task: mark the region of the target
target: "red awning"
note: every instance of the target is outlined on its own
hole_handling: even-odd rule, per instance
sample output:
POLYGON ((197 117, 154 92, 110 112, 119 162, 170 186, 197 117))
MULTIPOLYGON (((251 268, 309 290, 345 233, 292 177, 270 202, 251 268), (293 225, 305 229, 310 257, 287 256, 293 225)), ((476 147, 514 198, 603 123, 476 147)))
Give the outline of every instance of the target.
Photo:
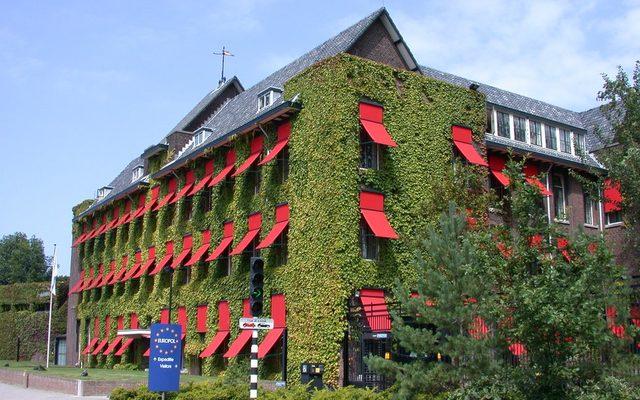
POLYGON ((79 278, 69 291, 70 294, 78 293, 81 289, 84 283, 84 279, 85 271, 83 270, 84 271, 80 271, 80 276, 79 278))
POLYGON ((488 161, 489 169, 492 175, 506 188, 510 183, 509 177, 503 172, 505 170, 506 162, 505 158, 501 155, 493 153, 488 153, 488 161))
POLYGON ((135 252, 135 262, 133 266, 128 270, 122 281, 126 281, 130 279, 136 275, 138 271, 142 264, 142 256, 140 251, 135 252))
POLYGON ((187 235, 183 237, 183 243, 182 250, 177 257, 175 257, 171 265, 175 269, 181 266, 187 257, 191 254, 192 244, 192 235, 187 235))
POLYGON ((131 202, 130 198, 125 200, 124 210, 122 216, 120 217, 118 222, 116 226, 120 226, 129 222, 132 216, 131 207, 131 202))
POLYGON ((226 153, 226 161, 225 166, 216 176, 212 178, 208 185, 210 187, 214 186, 226 179, 231 172, 235 166, 236 157, 235 150, 231 149, 226 153))
POLYGON ((112 218, 110 222, 107 225, 105 232, 110 230, 117 226, 117 224, 120 218, 119 215, 119 207, 115 207, 112 212, 112 218))
POLYGON ((291 125, 290 121, 287 121, 278 126, 277 131, 277 140, 273 148, 257 165, 263 165, 267 163, 276 158, 276 157, 288 144, 290 134, 291 130, 291 125))
POLYGON ((161 308, 160 319, 160 323, 164 323, 165 324, 169 323, 169 311, 167 308, 163 308, 162 310, 161 308))
POLYGON ((151 191, 151 197, 149 201, 150 202, 146 202, 146 194, 143 201, 143 194, 140 195, 139 199, 138 208, 134 216, 136 218, 142 217, 145 213, 149 211, 156 205, 159 195, 160 186, 158 185, 151 188, 150 193, 151 191))
MULTIPOLYGON (((231 358, 236 356, 247 346, 251 339, 252 334, 252 330, 241 330, 239 334, 230 346, 226 353, 222 356, 226 358, 231 358)), ((243 299, 243 317, 251 317, 250 307, 248 299, 243 299)))
POLYGON ((149 273, 150 276, 154 275, 160 272, 164 266, 168 264, 171 260, 173 256, 173 243, 172 241, 168 241, 167 243, 166 241, 166 250, 165 255, 161 260, 161 261, 157 263, 155 268, 149 273))
MULTIPOLYGON (((108 344, 108 340, 111 324, 111 319, 109 315, 108 314, 105 318, 105 338, 101 340, 97 347, 93 350, 92 355, 97 355, 101 353, 108 344)), ((95 324, 94 326, 94 331, 95 329, 95 324)))
POLYGON ((108 344, 108 339, 105 338, 100 341, 98 345, 91 354, 94 355, 99 355, 104 349, 108 344))
POLYGON ((218 329, 216 334, 210 343, 199 355, 200 358, 205 358, 213 355, 228 338, 230 335, 230 311, 228 301, 221 301, 218 305, 218 329))
POLYGON ((105 275, 103 281, 102 280, 102 285, 109 285, 115 273, 116 264, 116 260, 111 260, 109 267, 109 273, 105 275))
POLYGON ((81 354, 85 355, 90 353, 94 347, 98 342, 100 339, 97 337, 95 337, 91 339, 91 340, 83 350, 81 354))
MULTIPOLYGON (((108 355, 112 353, 118 345, 122 342, 123 338, 121 337, 116 337, 109 345, 103 353, 103 355, 108 355)), ((119 330, 123 329, 124 325, 122 316, 119 316, 117 320, 117 329, 119 330)))
POLYGON ((473 144, 472 133, 472 129, 454 125, 452 128, 452 136, 454 145, 467 161, 473 164, 486 167, 488 166, 488 164, 477 151, 473 144))
POLYGON ((250 153, 248 157, 237 169, 232 175, 233 177, 237 177, 248 169, 257 161, 261 154, 263 149, 263 136, 259 135, 251 139, 250 148, 250 153))
POLYGON ((207 326, 207 321, 208 305, 205 304, 197 306, 196 317, 196 333, 205 333, 208 331, 207 326))
POLYGON ((125 275, 127 271, 128 259, 128 255, 124 255, 122 259, 121 264, 119 271, 115 274, 113 278, 109 284, 115 284, 123 281, 125 275))
POLYGON ((608 213, 622 210, 621 206, 623 199, 621 192, 621 187, 620 182, 613 182, 610 178, 605 180, 603 196, 604 198, 604 212, 608 213))
POLYGON ((139 278, 146 273, 153 264, 154 264, 155 260, 155 248, 156 247, 152 246, 148 248, 148 254, 147 259, 141 266, 138 271, 133 277, 135 280, 135 278, 139 278))
POLYGON ((230 221, 223 224, 223 237, 220 243, 209 256, 205 261, 209 262, 217 259, 223 252, 227 250, 233 241, 233 222, 230 221))
POLYGON ((188 325, 187 318, 187 313, 186 309, 183 305, 182 307, 178 307, 177 312, 177 317, 178 323, 181 327, 182 333, 182 340, 186 337, 188 325))
POLYGON ((265 248, 271 246, 280 235, 287 229, 289 222, 289 209, 288 204, 284 204, 276 207, 275 218, 276 223, 272 229, 267 235, 260 243, 257 247, 259 249, 265 248))
POLYGON ((94 273, 94 269, 92 268, 87 268, 89 269, 85 269, 85 278, 82 287, 78 290, 85 291, 83 290, 88 290, 91 286, 93 278, 94 273))
POLYGON ((397 143, 393 140, 383 124, 383 106, 359 102, 360 121, 361 125, 374 143, 391 147, 397 147, 397 143))
POLYGON ((191 266, 196 263, 200 261, 208 250, 210 246, 210 230, 206 230, 202 232, 202 243, 201 245, 192 256, 185 264, 185 266, 191 266))
POLYGON ((274 346, 281 337, 286 327, 286 306, 284 294, 277 294, 272 296, 271 297, 271 316, 274 321, 274 329, 268 331, 258 348, 258 358, 263 358, 272 350, 274 346))
POLYGON ((194 184, 191 190, 188 194, 190 196, 194 195, 204 188, 210 181, 213 177, 214 169, 214 160, 207 160, 205 164, 205 173, 203 178, 199 180, 196 184, 194 184))
POLYGON ((151 211, 157 211, 169 203, 176 193, 177 181, 175 177, 171 177, 168 182, 167 187, 167 193, 160 199, 156 205, 151 211))
POLYGON ((391 329, 391 319, 387 307, 383 290, 379 289, 362 289, 360 292, 360 299, 367 322, 372 332, 389 332, 391 329))
POLYGON ((102 287, 102 283, 104 276, 104 268, 103 264, 99 264, 98 269, 98 273, 94 279, 91 285, 91 289, 95 288, 102 287))
POLYGON ((231 251, 230 255, 238 255, 242 253, 252 242, 259 234, 260 230, 261 222, 261 213, 254 213, 248 217, 248 231, 238 245, 231 251))
POLYGON ((538 188, 543 196, 550 196, 553 194, 546 187, 538 178, 539 171, 537 165, 527 163, 524 167, 524 172, 526 181, 531 185, 538 188))
POLYGON ((362 191, 360 194, 360 205, 361 213, 369 227, 376 237, 392 239, 397 239, 398 235, 391 226, 384 212, 384 195, 372 192, 362 191))
POLYGON ((185 174, 185 184, 179 192, 170 200, 169 205, 177 202, 191 191, 193 187, 195 179, 195 175, 193 170, 188 170, 185 174))
POLYGON ((134 339, 132 338, 127 338, 123 343, 119 350, 113 355, 117 356, 121 356, 130 346, 133 343, 134 339))

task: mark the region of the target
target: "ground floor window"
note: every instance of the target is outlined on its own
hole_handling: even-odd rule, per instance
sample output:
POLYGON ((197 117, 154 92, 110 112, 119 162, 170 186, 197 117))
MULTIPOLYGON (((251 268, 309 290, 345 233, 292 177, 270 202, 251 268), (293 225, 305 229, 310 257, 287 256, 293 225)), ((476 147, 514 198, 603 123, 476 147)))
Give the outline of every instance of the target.
POLYGON ((360 234, 361 254, 364 259, 373 260, 379 260, 379 241, 378 239, 371 230, 365 220, 361 220, 360 227, 360 234))
POLYGON ((620 211, 613 211, 605 214, 606 220, 606 224, 609 225, 618 223, 622 222, 622 216, 620 211))

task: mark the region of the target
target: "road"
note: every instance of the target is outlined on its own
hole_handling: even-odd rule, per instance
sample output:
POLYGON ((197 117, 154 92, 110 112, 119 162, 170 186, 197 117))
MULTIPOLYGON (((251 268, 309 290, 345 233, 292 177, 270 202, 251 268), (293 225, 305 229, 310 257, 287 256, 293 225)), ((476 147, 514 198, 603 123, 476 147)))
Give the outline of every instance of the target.
POLYGON ((70 399, 95 400, 103 400, 108 398, 105 396, 92 396, 80 397, 72 395, 54 392, 50 392, 34 389, 0 383, 0 399, 13 400, 66 400, 70 399))

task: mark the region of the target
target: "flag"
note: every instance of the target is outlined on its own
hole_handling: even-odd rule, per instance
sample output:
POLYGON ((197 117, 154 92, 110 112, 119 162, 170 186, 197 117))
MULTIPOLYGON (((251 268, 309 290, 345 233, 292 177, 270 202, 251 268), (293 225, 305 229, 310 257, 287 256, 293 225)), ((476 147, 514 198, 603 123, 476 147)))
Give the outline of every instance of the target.
POLYGON ((51 280, 50 291, 52 295, 56 295, 56 277, 58 272, 57 257, 56 251, 56 247, 54 244, 54 252, 51 267, 51 280))

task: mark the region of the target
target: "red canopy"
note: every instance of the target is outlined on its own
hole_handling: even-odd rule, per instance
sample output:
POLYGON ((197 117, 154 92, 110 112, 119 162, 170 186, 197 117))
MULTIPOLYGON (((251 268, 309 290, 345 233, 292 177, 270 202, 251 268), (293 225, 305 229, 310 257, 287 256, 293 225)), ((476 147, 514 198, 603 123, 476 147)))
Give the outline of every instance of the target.
POLYGON ((149 273, 150 276, 154 275, 160 272, 164 266, 168 264, 171 260, 173 257, 173 243, 172 241, 168 241, 167 243, 166 241, 166 248, 165 255, 161 260, 161 261, 157 263, 155 268, 149 273))
POLYGON ((209 256, 205 261, 209 262, 215 260, 230 246, 233 241, 233 222, 229 221, 224 223, 223 228, 223 237, 220 243, 209 256))
POLYGON ((391 319, 388 311, 384 294, 384 291, 380 289, 362 289, 360 292, 360 299, 365 317, 372 332, 389 332, 391 329, 391 319))
POLYGON ((214 169, 214 160, 207 160, 205 164, 205 173, 203 178, 196 183, 188 194, 190 196, 194 195, 204 188, 210 181, 213 177, 214 169))
POLYGON ((260 249, 265 248, 271 246, 280 235, 287 229, 289 222, 289 209, 288 204, 283 204, 276 207, 275 216, 275 223, 272 229, 262 241, 258 244, 257 248, 260 249))
POLYGON ((274 321, 274 329, 268 331, 258 348, 258 358, 264 358, 273 348, 275 344, 281 338, 283 333, 286 328, 286 311, 285 298, 284 294, 271 295, 271 316, 274 321))
POLYGON ((210 236, 211 234, 209 230, 202 231, 202 238, 201 245, 195 252, 191 257, 185 264, 185 266, 190 266, 200 261, 208 250, 210 246, 210 236))
POLYGON ((250 146, 250 153, 248 157, 237 169, 232 176, 237 177, 238 176, 248 169, 257 161, 261 154, 263 149, 263 136, 259 135, 254 137, 251 141, 250 146))
POLYGON ((553 194, 546 187, 538 178, 539 171, 537 165, 529 163, 524 165, 524 172, 526 181, 531 185, 538 188, 543 196, 550 196, 553 194))
POLYGON ((177 202, 191 191, 193 187, 195 179, 195 175, 193 170, 187 170, 185 174, 185 184, 179 192, 170 200, 169 205, 177 202))
POLYGON ((291 125, 290 121, 287 121, 278 126, 277 131, 277 140, 273 148, 257 165, 263 165, 267 163, 276 158, 276 157, 288 144, 290 134, 291 130, 291 125))
POLYGON ((214 354, 228 338, 230 335, 230 314, 229 303, 226 301, 221 301, 218 305, 218 328, 215 335, 207 347, 200 353, 199 358, 205 358, 214 354))
POLYGON ((213 187, 228 177, 229 173, 233 170, 235 166, 236 156, 235 150, 231 149, 226 153, 226 161, 225 166, 216 176, 212 178, 208 185, 209 187, 213 187))
POLYGON ((175 269, 181 266, 187 257, 191 254, 192 244, 193 240, 191 235, 187 235, 183 237, 183 244, 181 252, 174 259, 171 266, 175 269))
POLYGON ((248 218, 248 231, 240 242, 232 251, 230 255, 238 255, 242 253, 252 242, 259 234, 261 225, 261 215, 258 211, 258 213, 251 214, 248 218))
POLYGON ((176 194, 177 181, 175 177, 171 177, 168 181, 167 188, 167 192, 161 200, 160 199, 152 211, 157 211, 169 203, 176 194))
POLYGON ((384 212, 384 195, 378 193, 363 191, 360 194, 360 205, 361 213, 369 227, 376 237, 394 239, 398 238, 397 234, 390 224, 384 212))
POLYGON ((509 177, 503 172, 505 170, 506 162, 505 158, 502 155, 494 153, 488 153, 488 161, 489 169, 492 175, 506 188, 510 183, 509 177))
MULTIPOLYGON (((231 358, 236 356, 247 346, 251 339, 252 331, 250 330, 241 330, 239 334, 230 346, 227 352, 222 356, 226 358, 231 358)), ((243 299, 243 317, 251 317, 250 307, 248 299, 243 299)))
POLYGON ((142 264, 138 270, 138 272, 132 277, 135 278, 139 278, 146 273, 153 264, 154 264, 155 260, 155 247, 151 245, 148 250, 147 260, 142 264))
POLYGON ((383 107, 381 106, 363 102, 359 103, 360 123, 373 142, 390 147, 397 147, 397 143, 393 140, 383 124, 383 107))
POLYGON ((472 134, 472 130, 468 128, 454 125, 452 128, 452 136, 454 145, 467 161, 473 164, 488 167, 487 163, 477 151, 473 144, 472 134))

